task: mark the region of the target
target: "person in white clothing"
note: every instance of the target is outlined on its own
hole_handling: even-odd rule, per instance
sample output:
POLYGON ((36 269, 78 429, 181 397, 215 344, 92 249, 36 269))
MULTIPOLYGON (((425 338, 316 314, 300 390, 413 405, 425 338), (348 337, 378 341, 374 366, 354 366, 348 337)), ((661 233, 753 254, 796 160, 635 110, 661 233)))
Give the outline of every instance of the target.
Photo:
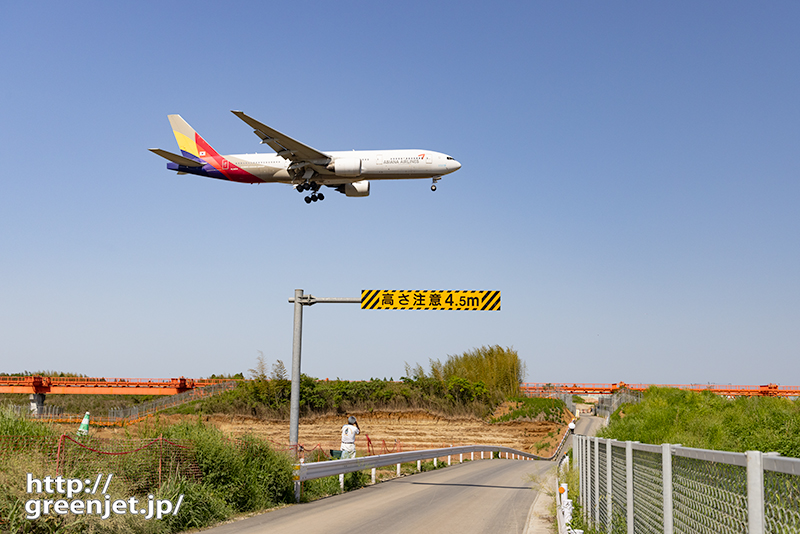
POLYGON ((341 439, 341 452, 342 450, 341 458, 343 459, 356 457, 355 441, 355 436, 361 432, 357 421, 353 415, 348 418, 347 424, 343 425, 341 439))

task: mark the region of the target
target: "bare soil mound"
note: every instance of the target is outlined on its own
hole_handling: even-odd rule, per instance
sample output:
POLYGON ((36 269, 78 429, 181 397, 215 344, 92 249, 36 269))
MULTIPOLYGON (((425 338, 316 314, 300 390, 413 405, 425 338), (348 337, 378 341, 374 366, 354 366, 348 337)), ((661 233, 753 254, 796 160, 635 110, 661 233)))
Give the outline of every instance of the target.
MULTIPOLYGON (((359 456, 383 453, 476 444, 509 447, 546 457, 554 453, 559 442, 567 428, 568 416, 560 423, 528 421, 516 421, 490 424, 477 418, 461 417, 447 417, 420 411, 387 412, 375 411, 360 413, 347 413, 357 417, 361 432, 356 444, 359 456)), ((231 436, 250 434, 269 440, 281 447, 288 447, 289 423, 284 420, 267 420, 238 415, 212 415, 203 417, 203 421, 213 425, 231 436)), ((341 428, 346 421, 346 415, 329 415, 312 418, 302 418, 300 422, 300 442, 307 451, 318 447, 325 451, 340 448, 341 428)), ((124 428, 93 428, 92 432, 99 437, 110 437, 127 434, 137 435, 137 425, 153 425, 155 421, 147 420, 141 423, 124 428)), ((170 415, 159 417, 159 424, 175 424, 181 421, 197 422, 197 416, 170 415)))

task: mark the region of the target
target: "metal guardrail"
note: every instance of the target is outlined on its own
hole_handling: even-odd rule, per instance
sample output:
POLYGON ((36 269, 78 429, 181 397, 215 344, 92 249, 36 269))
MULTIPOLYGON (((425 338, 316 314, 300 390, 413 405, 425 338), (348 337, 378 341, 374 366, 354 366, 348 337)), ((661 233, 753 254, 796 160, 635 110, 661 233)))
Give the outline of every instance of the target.
POLYGON ((683 534, 774 533, 800 533, 800 458, 783 458, 777 454, 754 451, 739 453, 690 448, 667 444, 653 445, 580 436, 574 436, 575 462, 580 472, 580 498, 586 520, 599 529, 608 532, 683 534))
POLYGON ((511 448, 483 445, 464 446, 393 453, 357 458, 294 464, 295 496, 298 503, 300 498, 300 484, 304 481, 371 469, 395 465, 399 466, 405 463, 448 457, 448 464, 452 456, 459 456, 459 461, 463 461, 463 455, 468 454, 472 455, 477 452, 484 453, 489 452, 491 458, 494 452, 501 454, 505 453, 507 459, 536 460, 552 460, 557 454, 549 458, 545 458, 511 448))
POLYGON ((369 469, 450 456, 469 454, 477 452, 498 452, 529 460, 548 460, 545 458, 509 448, 484 445, 466 446, 403 452, 349 459, 297 464, 294 469, 299 471, 299 481, 303 481, 359 471, 369 469))

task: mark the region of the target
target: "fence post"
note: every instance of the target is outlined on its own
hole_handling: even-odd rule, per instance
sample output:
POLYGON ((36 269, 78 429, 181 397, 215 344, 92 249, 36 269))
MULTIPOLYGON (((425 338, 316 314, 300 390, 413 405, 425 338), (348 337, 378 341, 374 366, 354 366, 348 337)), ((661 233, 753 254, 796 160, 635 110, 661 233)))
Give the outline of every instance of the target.
POLYGON ((612 454, 612 440, 607 438, 606 443, 606 520, 606 532, 611 534, 612 530, 612 505, 613 487, 612 454))
POLYGON ((600 522, 600 498, 599 475, 600 471, 599 450, 600 438, 595 437, 593 438, 594 446, 593 468, 594 474, 594 525, 597 526, 600 522))
POLYGON ((747 465, 747 492, 748 514, 748 534, 764 534, 765 530, 764 505, 763 462, 762 453, 759 451, 746 451, 747 465))
POLYGON ((672 469, 672 449, 670 444, 662 444, 662 471, 663 505, 663 520, 664 534, 673 534, 674 530, 673 521, 673 492, 672 469))
POLYGON ((588 517, 588 493, 587 472, 586 445, 588 440, 585 436, 581 436, 580 439, 579 449, 580 455, 580 471, 581 499, 584 516, 585 521, 588 517))
POLYGON ((626 484, 627 524, 627 534, 634 534, 634 509, 633 466, 633 456, 632 441, 626 441, 626 484))
POLYGON ((371 471, 371 482, 373 485, 376 484, 376 468, 373 467, 371 471))

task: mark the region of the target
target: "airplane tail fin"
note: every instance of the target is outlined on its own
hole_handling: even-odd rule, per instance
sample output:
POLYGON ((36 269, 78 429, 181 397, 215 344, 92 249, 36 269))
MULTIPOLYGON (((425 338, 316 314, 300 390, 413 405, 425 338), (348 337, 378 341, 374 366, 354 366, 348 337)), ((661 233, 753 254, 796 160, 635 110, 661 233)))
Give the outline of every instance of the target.
POLYGON ((209 162, 214 157, 219 155, 180 115, 174 114, 168 116, 172 128, 178 144, 183 156, 203 163, 209 162))

